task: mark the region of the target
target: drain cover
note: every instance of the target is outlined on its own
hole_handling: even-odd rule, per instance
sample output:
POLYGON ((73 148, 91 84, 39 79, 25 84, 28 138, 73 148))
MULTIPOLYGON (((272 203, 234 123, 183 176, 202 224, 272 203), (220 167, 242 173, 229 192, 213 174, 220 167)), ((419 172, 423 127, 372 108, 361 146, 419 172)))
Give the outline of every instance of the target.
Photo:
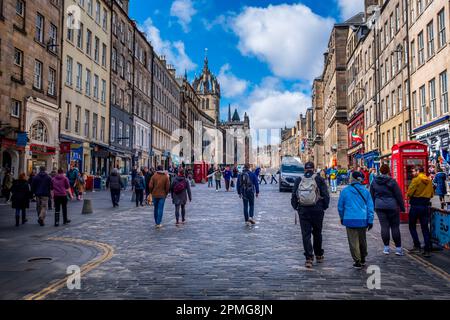
POLYGON ((52 261, 53 259, 49 257, 37 257, 35 258, 31 258, 26 261, 31 262, 49 261, 52 261))

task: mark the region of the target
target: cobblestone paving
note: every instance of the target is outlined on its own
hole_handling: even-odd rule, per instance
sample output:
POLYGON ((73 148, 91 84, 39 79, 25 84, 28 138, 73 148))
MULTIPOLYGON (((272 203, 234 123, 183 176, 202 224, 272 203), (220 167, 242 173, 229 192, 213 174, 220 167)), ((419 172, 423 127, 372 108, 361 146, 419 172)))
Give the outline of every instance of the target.
POLYGON ((337 197, 333 198, 325 219, 324 236, 325 262, 309 270, 305 268, 300 229, 294 222, 294 213, 290 205, 290 193, 278 193, 276 187, 262 185, 262 193, 256 204, 257 225, 251 229, 244 225, 241 202, 235 193, 217 192, 202 185, 193 188, 194 201, 188 206, 188 223, 181 227, 175 227, 173 207, 169 198, 166 204, 162 230, 155 230, 151 208, 111 210, 109 217, 105 215, 57 232, 56 236, 99 241, 112 245, 115 249, 114 257, 82 278, 81 290, 62 289, 47 298, 52 299, 450 299, 450 283, 442 277, 408 257, 385 256, 381 253, 382 245, 377 228, 373 229, 368 235, 369 249, 368 265, 378 265, 381 270, 381 290, 368 290, 366 283, 368 275, 364 270, 353 270, 345 230, 340 224, 337 212, 337 197))

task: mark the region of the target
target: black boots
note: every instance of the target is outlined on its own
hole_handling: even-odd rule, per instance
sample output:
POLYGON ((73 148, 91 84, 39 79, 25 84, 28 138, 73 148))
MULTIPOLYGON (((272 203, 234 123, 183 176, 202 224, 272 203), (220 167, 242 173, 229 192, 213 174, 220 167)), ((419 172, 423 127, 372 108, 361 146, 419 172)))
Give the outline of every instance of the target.
POLYGON ((58 227, 59 226, 60 214, 59 212, 55 212, 55 227, 58 227))
POLYGON ((25 224, 28 220, 26 218, 26 214, 24 211, 22 214, 22 224, 25 224))
POLYGON ((20 216, 15 215, 17 216, 15 216, 16 222, 15 226, 18 227, 19 227, 20 223, 20 216))
POLYGON ((68 219, 67 215, 68 214, 63 212, 63 224, 65 225, 70 223, 72 221, 68 219))

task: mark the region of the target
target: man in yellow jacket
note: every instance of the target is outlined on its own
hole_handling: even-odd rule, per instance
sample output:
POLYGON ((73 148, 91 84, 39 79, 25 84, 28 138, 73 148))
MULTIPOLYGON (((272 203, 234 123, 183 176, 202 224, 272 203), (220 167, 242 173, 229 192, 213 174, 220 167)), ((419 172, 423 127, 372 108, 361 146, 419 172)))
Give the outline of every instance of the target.
POLYGON ((421 249, 420 241, 417 233, 416 226, 417 220, 419 219, 424 240, 424 249, 423 254, 426 258, 431 256, 431 240, 429 226, 429 209, 431 205, 431 200, 434 196, 434 190, 432 182, 430 178, 426 176, 423 167, 418 167, 412 171, 415 177, 412 181, 408 189, 407 195, 410 203, 409 222, 409 230, 414 242, 414 248, 410 250, 411 252, 420 253, 421 249))

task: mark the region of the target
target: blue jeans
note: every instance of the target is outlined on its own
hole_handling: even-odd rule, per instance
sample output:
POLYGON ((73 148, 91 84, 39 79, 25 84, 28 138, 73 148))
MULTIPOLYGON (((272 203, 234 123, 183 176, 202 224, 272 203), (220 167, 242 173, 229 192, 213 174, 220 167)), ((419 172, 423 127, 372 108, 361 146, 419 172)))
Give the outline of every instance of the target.
POLYGON ((333 192, 337 192, 337 181, 336 179, 332 180, 334 179, 331 179, 331 191, 333 192))
POLYGON ((154 216, 156 225, 160 225, 162 221, 164 208, 165 200, 165 198, 153 198, 154 212, 154 216))
POLYGON ((409 230, 414 242, 414 247, 420 247, 420 242, 416 228, 417 219, 419 219, 420 223, 425 244, 424 249, 426 251, 431 251, 431 239, 429 227, 429 216, 428 218, 429 207, 425 206, 411 206, 409 214, 409 230))
POLYGON ((248 218, 253 218, 254 214, 254 203, 255 197, 253 193, 243 197, 244 213, 245 220, 246 222, 250 219, 248 218))

